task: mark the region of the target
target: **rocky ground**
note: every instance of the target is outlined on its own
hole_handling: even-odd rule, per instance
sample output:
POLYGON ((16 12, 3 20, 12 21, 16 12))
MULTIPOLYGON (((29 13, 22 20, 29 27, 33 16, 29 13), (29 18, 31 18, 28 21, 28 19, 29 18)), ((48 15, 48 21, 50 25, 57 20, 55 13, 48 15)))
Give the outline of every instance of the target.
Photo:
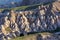
POLYGON ((59 36, 55 34, 47 33, 43 32, 45 33, 40 33, 28 35, 21 37, 17 37, 14 39, 11 40, 60 40, 59 36))
MULTIPOLYGON (((33 10, 25 11, 20 11, 19 12, 17 11, 10 10, 12 11, 4 13, 0 13, 0 40, 2 40, 6 39, 6 40, 17 37, 18 35, 19 37, 21 33, 22 34, 27 35, 28 33, 35 32, 56 32, 54 31, 58 28, 60 28, 60 2, 55 2, 48 5, 44 5, 46 6, 42 5, 37 8, 33 10)), ((53 37, 47 34, 48 35, 47 39, 45 39, 45 35, 43 35, 43 39, 41 38, 43 40, 50 40, 54 39, 55 40, 59 40, 56 35, 56 39, 54 35, 53 37), (50 37, 51 37, 51 38, 50 39, 50 37)), ((39 36, 38 40, 41 40, 39 38, 41 37, 39 36)), ((33 38, 32 40, 34 40, 33 38)), ((58 35, 58 37, 59 37, 59 36, 58 35)), ((31 39, 30 38, 30 40, 31 40, 31 39)))

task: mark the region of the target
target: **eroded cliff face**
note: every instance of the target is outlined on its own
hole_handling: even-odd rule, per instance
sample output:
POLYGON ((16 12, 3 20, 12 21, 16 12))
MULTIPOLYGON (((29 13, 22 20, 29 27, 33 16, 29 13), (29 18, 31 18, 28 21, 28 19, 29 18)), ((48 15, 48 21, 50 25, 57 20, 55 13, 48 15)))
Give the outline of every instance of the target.
POLYGON ((60 28, 60 8, 59 10, 60 6, 59 7, 60 3, 60 2, 55 2, 55 3, 47 5, 46 6, 42 5, 37 8, 33 10, 27 11, 23 11, 15 12, 12 10, 9 12, 5 14, 1 13, 0 16, 0 33, 1 37, 0 38, 1 40, 4 39, 8 39, 13 38, 19 36, 20 36, 21 33, 25 34, 25 35, 30 32, 45 32, 43 31, 47 32, 45 31, 49 32, 54 31, 58 28, 60 28))

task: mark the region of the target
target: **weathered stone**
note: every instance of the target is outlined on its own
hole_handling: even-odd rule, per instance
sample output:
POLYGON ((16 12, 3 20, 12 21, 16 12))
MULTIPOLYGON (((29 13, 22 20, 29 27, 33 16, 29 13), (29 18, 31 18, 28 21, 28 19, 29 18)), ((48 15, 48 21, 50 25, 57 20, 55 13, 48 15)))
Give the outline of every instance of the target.
POLYGON ((60 10, 57 10, 55 6, 57 6, 52 4, 50 5, 44 6, 44 5, 39 8, 38 8, 34 10, 26 11, 22 11, 18 12, 17 10, 17 12, 11 11, 8 16, 2 13, 1 15, 0 13, 0 34, 2 32, 6 37, 8 39, 13 38, 19 36, 20 36, 21 33, 25 34, 24 35, 31 32, 42 32, 44 31, 47 32, 45 31, 49 32, 54 31, 59 27, 60 29, 60 15, 55 14, 60 12, 57 12, 60 10), (52 5, 53 5, 53 6, 52 7, 52 5))

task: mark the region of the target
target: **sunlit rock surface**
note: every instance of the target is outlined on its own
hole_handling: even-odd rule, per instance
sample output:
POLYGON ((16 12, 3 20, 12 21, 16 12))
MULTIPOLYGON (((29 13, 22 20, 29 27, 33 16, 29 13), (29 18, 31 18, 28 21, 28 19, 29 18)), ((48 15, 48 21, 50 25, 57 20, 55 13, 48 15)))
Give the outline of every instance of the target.
MULTIPOLYGON (((18 36, 20 36, 20 34, 22 34, 26 35, 27 33, 34 32, 45 32, 43 31, 48 32, 54 31, 58 28, 60 28, 60 11, 59 6, 60 8, 59 4, 60 6, 60 2, 55 2, 55 3, 47 5, 46 6, 42 5, 37 8, 33 10, 25 11, 18 11, 20 12, 16 11, 10 10, 12 11, 5 13, 7 14, 1 13, 0 16, 0 31, 1 39, 9 39, 14 38, 18 36)), ((43 40, 45 39, 44 35, 43 37, 44 39, 43 40)), ((49 35, 49 37, 50 37, 50 36, 49 35)), ((53 39, 53 38, 52 37, 52 39, 53 39)), ((48 39, 46 39, 46 40, 47 40, 48 39)))

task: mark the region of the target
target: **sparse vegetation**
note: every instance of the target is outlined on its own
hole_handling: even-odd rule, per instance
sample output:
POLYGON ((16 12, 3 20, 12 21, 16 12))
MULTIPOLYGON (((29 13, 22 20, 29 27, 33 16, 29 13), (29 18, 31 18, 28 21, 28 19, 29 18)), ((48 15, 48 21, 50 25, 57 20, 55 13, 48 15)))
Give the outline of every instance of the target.
POLYGON ((17 37, 11 40, 27 40, 31 39, 32 40, 36 40, 37 35, 46 35, 50 34, 51 35, 53 33, 44 32, 42 33, 40 33, 32 34, 20 37, 17 37))
POLYGON ((8 32, 11 32, 10 26, 9 28, 8 26, 5 30, 8 32))

